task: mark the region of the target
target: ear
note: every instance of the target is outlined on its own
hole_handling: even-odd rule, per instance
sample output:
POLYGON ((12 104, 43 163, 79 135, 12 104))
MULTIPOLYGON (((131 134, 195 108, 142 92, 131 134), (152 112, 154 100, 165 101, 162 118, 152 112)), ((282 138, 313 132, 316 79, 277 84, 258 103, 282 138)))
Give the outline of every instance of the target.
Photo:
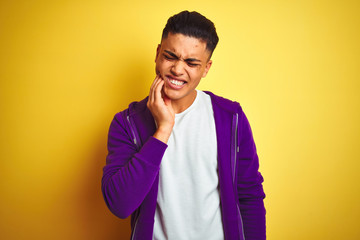
POLYGON ((158 44, 156 52, 156 56, 155 61, 155 63, 157 59, 160 52, 161 44, 158 44))
POLYGON ((202 78, 206 77, 207 74, 212 64, 212 60, 209 60, 206 65, 205 67, 204 74, 203 72, 202 78))

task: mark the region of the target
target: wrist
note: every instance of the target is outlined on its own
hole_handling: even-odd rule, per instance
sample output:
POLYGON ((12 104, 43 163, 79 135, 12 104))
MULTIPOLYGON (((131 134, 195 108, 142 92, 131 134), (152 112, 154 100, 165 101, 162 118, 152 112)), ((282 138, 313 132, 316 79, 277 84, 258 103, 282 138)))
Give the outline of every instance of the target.
POLYGON ((167 144, 167 143, 172 131, 172 127, 174 126, 169 127, 171 126, 160 126, 162 127, 158 127, 158 128, 154 134, 153 137, 167 144))

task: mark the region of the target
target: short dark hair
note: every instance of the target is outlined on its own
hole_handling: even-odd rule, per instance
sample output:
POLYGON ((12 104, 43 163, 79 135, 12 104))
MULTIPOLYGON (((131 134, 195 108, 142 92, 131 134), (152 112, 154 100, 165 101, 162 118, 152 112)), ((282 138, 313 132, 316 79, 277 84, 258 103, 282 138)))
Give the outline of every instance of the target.
POLYGON ((162 39, 166 39, 169 33, 175 34, 179 33, 190 37, 194 37, 201 40, 206 42, 206 47, 210 52, 210 58, 219 40, 214 23, 199 13, 195 11, 190 12, 188 11, 183 11, 169 18, 165 27, 162 34, 162 39))

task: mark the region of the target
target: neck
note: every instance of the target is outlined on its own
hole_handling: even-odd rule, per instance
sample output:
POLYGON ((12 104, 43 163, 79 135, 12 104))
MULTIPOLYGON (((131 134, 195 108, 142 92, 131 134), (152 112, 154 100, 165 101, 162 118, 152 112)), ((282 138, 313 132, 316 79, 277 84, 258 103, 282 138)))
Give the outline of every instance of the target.
POLYGON ((197 91, 195 89, 194 91, 183 98, 178 100, 172 100, 172 106, 176 114, 180 113, 184 111, 192 105, 195 100, 197 95, 197 91))

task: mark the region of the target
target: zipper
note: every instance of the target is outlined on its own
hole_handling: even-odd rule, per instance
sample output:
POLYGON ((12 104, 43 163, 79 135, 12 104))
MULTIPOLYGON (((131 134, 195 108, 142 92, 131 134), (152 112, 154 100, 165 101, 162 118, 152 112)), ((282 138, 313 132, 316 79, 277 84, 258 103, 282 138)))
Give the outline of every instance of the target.
POLYGON ((233 162, 234 160, 233 169, 233 183, 235 184, 236 166, 237 153, 239 149, 237 145, 237 140, 238 134, 237 136, 238 126, 238 113, 236 113, 233 117, 233 132, 234 136, 233 137, 233 150, 232 148, 233 154, 233 162), (235 121, 235 125, 234 123, 235 121))
POLYGON ((129 124, 129 126, 133 136, 133 141, 137 148, 138 149, 140 149, 139 145, 139 141, 138 143, 137 138, 135 134, 134 127, 130 119, 130 117, 131 116, 127 115, 127 120, 129 124))
POLYGON ((132 232, 131 240, 134 240, 135 236, 136 229, 139 218, 139 215, 138 215, 135 223, 134 230, 132 232))
MULTIPOLYGON (((233 183, 235 187, 236 168, 237 162, 237 153, 239 150, 239 148, 237 144, 238 136, 237 131, 238 133, 238 113, 235 113, 233 117, 233 135, 234 133, 233 140, 233 156, 234 160, 233 169, 233 183)), ((239 237, 241 234, 243 238, 243 240, 245 240, 243 224, 243 222, 241 214, 238 203, 238 201, 237 199, 236 203, 239 216, 239 237), (240 227, 242 230, 240 233, 240 227), (241 233, 242 231, 242 234, 241 233)))
MULTIPOLYGON (((238 212, 240 217, 241 225, 242 232, 243 240, 245 240, 244 230, 242 217, 241 214, 238 203, 237 206, 238 212)), ((240 228, 239 231, 239 236, 241 233, 240 232, 240 228)))
MULTIPOLYGON (((137 139, 137 136, 135 132, 135 128, 131 120, 130 121, 130 117, 128 114, 126 117, 129 124, 129 127, 131 131, 133 137, 133 141, 137 148, 138 149, 140 149, 139 142, 137 139)), ((135 234, 139 218, 140 214, 140 211, 137 215, 137 217, 135 223, 134 228, 132 232, 131 240, 134 240, 135 238, 135 234)))

